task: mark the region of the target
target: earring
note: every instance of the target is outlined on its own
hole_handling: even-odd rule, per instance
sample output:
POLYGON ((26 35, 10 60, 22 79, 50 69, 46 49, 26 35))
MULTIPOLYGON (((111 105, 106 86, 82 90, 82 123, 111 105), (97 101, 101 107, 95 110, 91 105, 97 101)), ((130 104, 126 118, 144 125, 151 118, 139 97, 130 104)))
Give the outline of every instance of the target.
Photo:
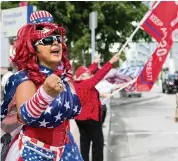
POLYGON ((60 70, 63 70, 64 66, 62 62, 63 61, 61 61, 58 66, 59 71, 60 70))
POLYGON ((38 65, 38 58, 36 56, 35 60, 36 59, 35 61, 38 65))

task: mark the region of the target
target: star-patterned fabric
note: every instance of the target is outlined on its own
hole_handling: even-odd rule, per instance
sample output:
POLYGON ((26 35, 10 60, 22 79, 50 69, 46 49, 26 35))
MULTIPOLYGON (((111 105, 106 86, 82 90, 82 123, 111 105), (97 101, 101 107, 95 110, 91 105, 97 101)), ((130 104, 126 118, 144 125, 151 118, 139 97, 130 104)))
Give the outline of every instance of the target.
POLYGON ((21 146, 20 151, 20 157, 25 161, 83 161, 83 160, 80 153, 79 154, 79 150, 75 142, 73 137, 69 131, 68 133, 70 140, 71 141, 64 146, 58 148, 53 146, 52 146, 49 148, 42 148, 42 146, 45 146, 41 143, 36 146, 35 144, 28 141, 27 140, 24 144, 24 146, 21 146))
MULTIPOLYGON (((66 120, 71 119, 78 115, 80 112, 81 107, 80 102, 78 97, 75 93, 70 87, 67 81, 65 74, 64 74, 60 76, 60 77, 65 87, 64 91, 57 96, 56 96, 54 100, 49 106, 41 115, 40 117, 36 119, 30 118, 32 120, 28 125, 24 125, 27 126, 33 127, 35 128, 39 127, 48 128, 54 128, 60 125, 66 120)), ((12 100, 14 96, 17 87, 23 82, 29 79, 28 76, 28 72, 24 71, 19 71, 10 77, 5 87, 4 92, 4 99, 1 105, 1 120, 3 120, 6 116, 8 112, 9 112, 7 107, 12 100)), ((73 139, 72 135, 68 132, 69 139, 69 143, 65 144, 64 146, 64 150, 62 154, 62 158, 59 160, 62 161, 68 160, 73 161, 83 161, 79 152, 78 148, 73 139)), ((43 66, 40 66, 40 72, 44 73, 46 76, 50 76, 54 71, 50 69, 43 66)), ((39 160, 34 158, 36 157, 27 157, 27 158, 23 160, 30 161, 36 161, 39 160)), ((27 111, 24 111, 20 114, 24 114, 28 112, 27 111)), ((25 115, 27 120, 28 118, 27 117, 31 117, 30 115, 25 115)), ((23 156, 24 154, 20 155, 23 156)))
MULTIPOLYGON (((41 144, 41 146, 36 146, 35 144, 31 144, 29 141, 25 146, 22 146, 19 148, 19 143, 18 145, 19 140, 17 137, 16 139, 12 145, 8 153, 5 161, 83 161, 82 157, 71 133, 71 132, 68 131, 68 135, 70 139, 70 142, 64 145, 63 150, 62 148, 62 153, 61 157, 56 156, 59 154, 59 153, 52 149, 56 149, 57 148, 52 146, 49 148, 39 148, 44 144, 41 144), (19 152, 16 152, 15 149, 18 149, 19 149, 19 150, 19 152)), ((59 150, 61 150, 61 147, 59 147, 59 150)))
MULTIPOLYGON (((80 110, 80 102, 78 97, 70 87, 65 78, 66 78, 65 75, 60 77, 65 87, 64 92, 60 93, 55 99, 49 106, 41 115, 38 119, 34 119, 34 118, 27 114, 28 113, 26 109, 27 108, 23 108, 23 112, 21 109, 21 115, 23 115, 26 117, 23 117, 25 122, 30 122, 26 120, 31 120, 31 122, 27 125, 34 127, 44 127, 53 128, 61 124, 64 120, 73 118, 79 114, 80 110)), ((48 74, 46 75, 50 74, 51 72, 45 68, 42 72, 48 74)))

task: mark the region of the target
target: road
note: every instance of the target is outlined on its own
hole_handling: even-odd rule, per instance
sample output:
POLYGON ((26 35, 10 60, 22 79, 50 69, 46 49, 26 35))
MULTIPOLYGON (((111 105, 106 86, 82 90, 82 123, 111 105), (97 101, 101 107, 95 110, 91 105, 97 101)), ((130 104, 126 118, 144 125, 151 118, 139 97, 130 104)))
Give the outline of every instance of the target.
POLYGON ((112 99, 111 104, 111 116, 110 131, 109 135, 108 144, 106 147, 106 159, 104 160, 111 161, 178 161, 178 123, 174 122, 175 106, 175 94, 167 95, 157 91, 158 92, 152 91, 153 92, 143 94, 143 98, 134 98, 120 99, 116 98, 112 99))

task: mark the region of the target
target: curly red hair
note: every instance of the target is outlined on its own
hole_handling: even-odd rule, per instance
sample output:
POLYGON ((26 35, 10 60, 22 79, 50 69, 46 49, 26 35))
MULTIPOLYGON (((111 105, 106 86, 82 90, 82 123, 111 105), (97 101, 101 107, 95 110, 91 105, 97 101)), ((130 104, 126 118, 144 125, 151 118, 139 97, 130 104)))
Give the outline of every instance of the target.
MULTIPOLYGON (((15 42, 14 48, 16 53, 14 57, 13 58, 11 57, 12 62, 17 66, 18 70, 24 70, 28 71, 28 73, 29 79, 33 81, 37 86, 38 87, 43 84, 44 81, 46 77, 44 74, 39 71, 39 66, 37 63, 37 58, 35 49, 33 45, 35 41, 47 36, 54 32, 54 31, 60 33, 60 34, 64 40, 65 33, 65 29, 54 24, 44 23, 46 24, 30 24, 26 25, 19 30, 17 34, 17 38, 15 42), (44 34, 39 30, 37 29, 41 27, 46 27, 50 29, 50 31, 44 34)), ((63 40, 62 43, 63 52, 62 55, 62 60, 61 60, 64 66, 64 70, 71 79, 71 66, 67 57, 67 49, 66 45, 63 40)))

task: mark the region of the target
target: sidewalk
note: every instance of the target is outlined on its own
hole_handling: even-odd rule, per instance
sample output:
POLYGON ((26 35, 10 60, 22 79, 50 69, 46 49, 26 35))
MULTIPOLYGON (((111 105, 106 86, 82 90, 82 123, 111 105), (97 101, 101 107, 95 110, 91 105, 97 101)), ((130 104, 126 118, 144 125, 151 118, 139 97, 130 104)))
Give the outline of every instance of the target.
MULTIPOLYGON (((108 107, 107 110, 108 110, 107 113, 105 121, 103 126, 104 142, 105 146, 104 147, 104 161, 106 161, 106 153, 107 155, 106 151, 108 138, 109 134, 110 124, 110 105, 106 106, 108 107)), ((77 125, 76 124, 74 120, 70 120, 70 130, 73 135, 74 138, 76 143, 77 143, 78 147, 80 147, 80 136, 77 125)), ((90 154, 91 156, 91 151, 90 154)))
MULTIPOLYGON (((118 93, 117 97, 119 99, 117 100, 121 105, 125 104, 129 102, 129 103, 133 103, 147 101, 160 97, 161 87, 157 85, 156 84, 150 92, 144 92, 142 93, 142 97, 140 99, 130 98, 120 98, 118 93)), ((108 141, 110 126, 111 111, 110 104, 107 107, 107 113, 105 121, 103 126, 104 142, 104 161, 108 160, 107 159, 107 149, 108 141)), ((80 135, 79 134, 78 128, 74 120, 71 120, 70 123, 70 128, 76 142, 79 147, 80 140, 79 142, 79 139, 80 135)))
POLYGON ((104 142, 104 161, 108 160, 107 159, 107 154, 108 140, 109 136, 110 124, 110 120, 111 114, 110 103, 107 107, 107 113, 105 121, 103 127, 104 142))
POLYGON ((131 98, 133 97, 129 98, 118 98, 119 105, 124 105, 130 103, 128 104, 134 103, 147 101, 161 97, 159 93, 154 93, 150 92, 150 93, 147 92, 146 94, 146 92, 142 94, 141 98, 137 99, 139 98, 133 98, 135 97, 131 98))

